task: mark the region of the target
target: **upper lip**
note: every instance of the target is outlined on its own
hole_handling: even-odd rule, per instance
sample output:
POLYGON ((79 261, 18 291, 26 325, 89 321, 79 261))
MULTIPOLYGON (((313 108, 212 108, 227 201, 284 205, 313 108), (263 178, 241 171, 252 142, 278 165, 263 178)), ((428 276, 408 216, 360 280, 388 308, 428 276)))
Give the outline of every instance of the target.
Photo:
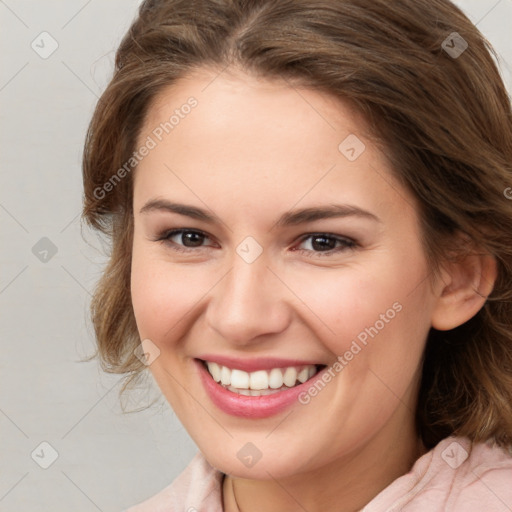
POLYGON ((323 365, 317 361, 311 361, 270 357, 260 357, 247 359, 243 359, 238 357, 208 354, 197 358, 203 361, 214 362, 222 366, 225 366, 231 369, 238 369, 248 372, 252 372, 260 370, 269 370, 275 368, 298 367, 309 365, 323 365))

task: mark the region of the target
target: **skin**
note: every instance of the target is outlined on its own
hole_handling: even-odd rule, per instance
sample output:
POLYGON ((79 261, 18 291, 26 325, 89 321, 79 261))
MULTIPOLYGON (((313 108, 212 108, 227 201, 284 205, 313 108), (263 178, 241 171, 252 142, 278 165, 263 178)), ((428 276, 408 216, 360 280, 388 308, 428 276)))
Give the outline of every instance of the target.
POLYGON ((192 95, 199 103, 139 164, 134 175, 134 231, 131 284, 133 307, 141 340, 149 338, 161 352, 149 368, 169 403, 210 463, 228 475, 222 484, 225 511, 236 510, 232 484, 241 511, 307 511, 358 510, 409 468, 425 450, 415 431, 414 416, 423 348, 430 327, 451 328, 473 316, 486 300, 479 295, 489 293, 496 272, 492 262, 481 255, 449 268, 433 283, 421 242, 416 200, 393 178, 386 158, 369 139, 366 123, 349 105, 320 92, 290 86, 287 82, 258 79, 232 69, 222 72, 203 69, 163 90, 149 110, 139 137, 140 144, 192 95), (271 418, 253 420, 228 415, 217 408, 206 394, 192 360, 205 352, 247 358, 265 356, 300 359, 329 365, 349 349, 352 341, 398 301, 402 308, 307 406, 298 403, 271 418), (352 205, 372 213, 378 220, 352 216, 319 219, 289 226, 275 224, 283 213, 301 208, 324 207, 333 204, 352 205), (204 209, 220 219, 212 223, 164 210, 139 211, 151 199, 163 199, 204 209), (186 252, 177 250, 188 242, 178 235, 166 242, 157 240, 171 229, 197 229, 209 235, 186 252), (337 251, 325 252, 304 235, 324 233, 357 241, 353 249, 336 242, 337 251), (349 161, 337 147, 350 134, 355 134, 367 147, 355 161, 349 161), (264 251, 253 263, 246 263, 235 250, 248 235, 254 238, 264 251), (235 455, 249 441, 263 454, 254 466, 248 469, 235 455))

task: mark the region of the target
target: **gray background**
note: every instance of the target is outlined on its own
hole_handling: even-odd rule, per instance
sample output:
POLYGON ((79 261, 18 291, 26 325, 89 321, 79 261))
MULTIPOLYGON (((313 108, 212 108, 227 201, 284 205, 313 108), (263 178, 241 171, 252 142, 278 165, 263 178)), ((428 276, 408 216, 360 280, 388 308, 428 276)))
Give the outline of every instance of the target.
MULTIPOLYGON (((1 271, 0 276, 1 337, 0 374, 0 511, 118 511, 153 494, 169 484, 186 465, 197 450, 162 397, 144 412, 123 414, 118 399, 121 376, 103 374, 96 361, 84 363, 79 360, 92 353, 94 341, 87 313, 91 292, 106 260, 99 237, 79 225, 82 191, 80 161, 85 132, 95 104, 107 82, 113 66, 113 53, 136 13, 139 0, 78 0, 58 1, 0 0, 2 59, 0 71, 0 141, 1 145, 0 216, 1 271), (40 466, 49 464, 57 452, 58 458, 46 469, 40 466), (47 55, 55 44, 59 46, 51 55, 47 55)), ((508 88, 512 91, 512 0, 458 0, 459 4, 500 53, 502 73, 508 88)), ((149 377, 147 389, 131 395, 130 408, 143 407, 160 394, 149 377)))

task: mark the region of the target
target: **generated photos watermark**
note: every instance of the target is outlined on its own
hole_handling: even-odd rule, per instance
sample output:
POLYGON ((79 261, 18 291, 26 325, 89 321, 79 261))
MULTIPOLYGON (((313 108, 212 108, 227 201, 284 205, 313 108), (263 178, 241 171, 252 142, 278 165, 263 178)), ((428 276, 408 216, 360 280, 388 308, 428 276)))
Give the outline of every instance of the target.
POLYGON ((198 104, 198 100, 193 97, 189 97, 186 103, 175 109, 173 113, 168 120, 159 124, 146 139, 144 142, 120 168, 101 186, 96 187, 93 192, 94 197, 98 200, 102 199, 120 183, 122 179, 126 177, 163 139, 167 135, 178 126, 181 122, 198 104))
POLYGON ((303 405, 309 404, 313 398, 319 394, 326 386, 330 382, 368 345, 369 338, 373 338, 389 324, 403 308, 402 304, 397 301, 393 303, 392 307, 387 309, 385 313, 380 314, 379 319, 371 326, 364 329, 353 339, 349 348, 343 354, 338 356, 336 361, 330 367, 323 371, 321 378, 316 380, 307 390, 300 393, 297 400, 303 405))

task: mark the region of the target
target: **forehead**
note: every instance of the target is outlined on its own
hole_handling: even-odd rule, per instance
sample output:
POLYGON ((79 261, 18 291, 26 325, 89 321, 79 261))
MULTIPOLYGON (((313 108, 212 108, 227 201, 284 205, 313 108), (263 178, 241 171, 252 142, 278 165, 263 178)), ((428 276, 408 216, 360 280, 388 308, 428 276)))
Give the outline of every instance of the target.
POLYGON ((291 207, 298 200, 357 201, 396 202, 396 194, 382 178, 382 174, 389 174, 389 165, 382 153, 370 142, 368 128, 362 116, 350 105, 328 94, 310 89, 297 87, 284 80, 266 80, 236 72, 200 70, 162 90, 149 108, 139 139, 140 144, 149 137, 155 140, 155 146, 137 167, 135 178, 135 198, 165 191, 193 196, 219 200, 219 196, 236 201, 241 206, 241 198, 247 199, 251 209, 267 200, 271 204, 291 207))
POLYGON ((207 131, 213 128, 224 129, 236 126, 237 121, 246 132, 253 130, 261 135, 268 131, 270 135, 276 135, 280 127, 279 135, 296 136, 302 134, 310 137, 314 132, 321 134, 330 131, 336 142, 343 133, 335 133, 342 129, 369 135, 367 125, 362 115, 347 101, 335 97, 329 93, 301 86, 288 79, 276 78, 269 79, 247 74, 237 69, 218 70, 207 68, 200 68, 164 88, 158 93, 149 106, 145 119, 143 131, 147 131, 168 120, 173 113, 180 110, 192 98, 196 99, 198 108, 194 108, 195 131, 202 125, 207 131), (266 127, 266 131, 261 130, 262 124, 266 127))

